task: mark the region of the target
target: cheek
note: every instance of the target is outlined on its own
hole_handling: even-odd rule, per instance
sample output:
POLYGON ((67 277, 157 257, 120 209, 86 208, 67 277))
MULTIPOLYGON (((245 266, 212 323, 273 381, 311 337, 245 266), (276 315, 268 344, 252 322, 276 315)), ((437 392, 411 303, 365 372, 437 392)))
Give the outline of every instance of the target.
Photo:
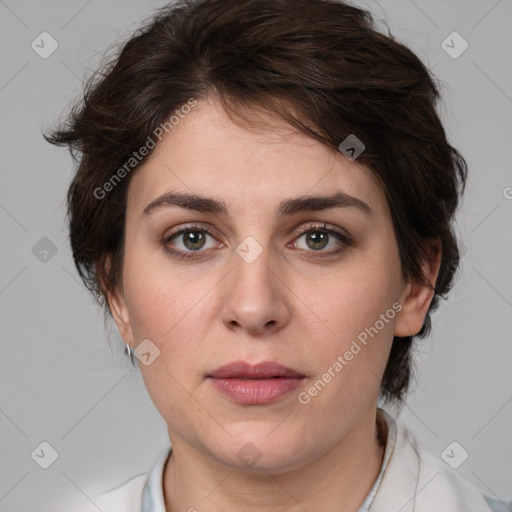
MULTIPOLYGON (((151 365, 138 364, 148 393, 156 408, 169 424, 176 423, 185 410, 190 410, 191 404, 190 393, 194 393, 197 383, 202 381, 201 355, 205 339, 204 324, 201 320, 202 310, 208 303, 200 300, 204 293, 187 278, 166 277, 167 273, 161 269, 152 274, 136 275, 127 273, 125 289, 132 330, 137 342, 148 338, 157 346, 160 353, 151 365), (180 281, 186 281, 187 286, 180 281)), ((199 413, 197 421, 202 419, 199 413)))
POLYGON ((358 335, 378 323, 377 328, 385 337, 392 333, 396 312, 392 307, 399 297, 400 283, 399 271, 392 264, 382 265, 380 261, 372 262, 364 261, 345 270, 328 282, 322 291, 316 294, 314 307, 320 308, 328 326, 334 333, 337 338, 345 341, 355 339, 358 335), (329 296, 329 300, 324 299, 329 296))
POLYGON ((317 308, 329 329, 316 350, 316 366, 321 373, 321 381, 330 380, 328 370, 337 376, 331 379, 329 398, 346 404, 357 401, 359 396, 371 394, 378 390, 380 379, 386 363, 393 339, 397 311, 400 307, 398 301, 400 286, 400 268, 397 261, 398 255, 391 246, 387 251, 376 252, 354 263, 335 276, 315 293, 313 308, 317 308))
POLYGON ((195 274, 187 270, 181 272, 162 266, 161 262, 154 265, 147 264, 143 265, 137 264, 145 258, 139 257, 126 262, 126 270, 124 278, 126 303, 129 310, 131 328, 137 343, 145 339, 150 339, 159 349, 160 355, 150 367, 140 366, 150 394, 162 395, 164 389, 180 394, 181 386, 191 390, 203 378, 205 353, 210 350, 207 341, 212 337, 209 333, 215 294, 215 284, 219 279, 195 274), (142 268, 146 269, 142 272, 138 271, 142 268))
POLYGON ((157 251, 145 250, 141 247, 135 247, 133 243, 126 251, 127 257, 125 261, 123 274, 126 301, 129 312, 131 326, 137 339, 151 338, 157 345, 163 345, 175 336, 177 332, 183 331, 189 321, 189 316, 200 301, 203 293, 198 281, 191 275, 184 272, 179 272, 162 262, 162 257, 157 251))

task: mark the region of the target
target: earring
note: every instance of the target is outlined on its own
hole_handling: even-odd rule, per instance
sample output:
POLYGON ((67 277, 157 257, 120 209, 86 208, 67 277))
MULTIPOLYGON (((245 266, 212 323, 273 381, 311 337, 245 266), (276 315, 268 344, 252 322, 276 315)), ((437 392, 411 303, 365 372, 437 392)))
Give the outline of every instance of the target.
POLYGON ((135 366, 134 357, 134 352, 131 348, 129 344, 130 343, 126 343, 125 352, 128 356, 130 359, 133 366, 135 366))

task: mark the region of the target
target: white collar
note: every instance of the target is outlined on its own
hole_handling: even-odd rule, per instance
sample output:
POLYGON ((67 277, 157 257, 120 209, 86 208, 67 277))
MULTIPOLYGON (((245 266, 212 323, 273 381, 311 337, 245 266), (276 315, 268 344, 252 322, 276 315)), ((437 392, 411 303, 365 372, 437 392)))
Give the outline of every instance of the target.
MULTIPOLYGON (((441 503, 444 512, 501 512, 507 504, 487 497, 483 492, 447 465, 439 455, 435 455, 417 441, 407 427, 400 422, 396 422, 387 412, 379 408, 378 413, 387 426, 387 439, 384 457, 380 472, 370 492, 358 512, 387 512, 394 510, 405 512, 438 512, 441 503)), ((163 475, 166 462, 171 452, 172 447, 167 447, 161 454, 157 462, 151 471, 145 483, 142 495, 142 512, 165 512, 163 488, 163 475)))

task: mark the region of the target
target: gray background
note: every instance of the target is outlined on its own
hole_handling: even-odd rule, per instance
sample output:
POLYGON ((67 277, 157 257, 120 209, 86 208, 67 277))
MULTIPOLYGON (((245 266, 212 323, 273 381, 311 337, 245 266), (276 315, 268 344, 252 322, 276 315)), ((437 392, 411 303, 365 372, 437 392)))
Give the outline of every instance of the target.
MULTIPOLYGON (((1 251, 0 280, 1 342, 0 375, 0 512, 67 510, 57 506, 67 500, 84 499, 116 485, 138 473, 148 471, 168 441, 166 427, 150 401, 137 369, 130 367, 120 337, 113 331, 109 345, 100 312, 77 278, 68 244, 65 220, 65 196, 73 171, 68 151, 48 145, 40 131, 54 125, 64 108, 80 92, 82 79, 95 68, 106 46, 128 35, 161 2, 142 0, 100 2, 96 0, 50 1, 0 0, 0 48, 1 174, 0 205, 1 251), (58 459, 47 469, 40 468, 30 454, 45 440, 58 452, 58 459), (30 46, 43 30, 49 32, 60 47, 44 60, 30 46), (47 237, 58 252, 41 253, 49 243, 40 239, 47 237)), ((420 343, 416 386, 400 416, 438 456, 453 441, 457 441, 470 455, 457 470, 497 499, 512 499, 512 345, 511 341, 512 313, 512 187, 512 86, 512 4, 510 0, 444 1, 385 0, 361 3, 386 20, 395 36, 415 50, 443 82, 444 101, 441 113, 452 143, 461 150, 471 166, 468 188, 456 225, 465 252, 457 284, 450 297, 434 317, 434 335, 420 343), (470 44, 467 50, 455 60, 444 51, 440 43, 455 30, 470 44)))

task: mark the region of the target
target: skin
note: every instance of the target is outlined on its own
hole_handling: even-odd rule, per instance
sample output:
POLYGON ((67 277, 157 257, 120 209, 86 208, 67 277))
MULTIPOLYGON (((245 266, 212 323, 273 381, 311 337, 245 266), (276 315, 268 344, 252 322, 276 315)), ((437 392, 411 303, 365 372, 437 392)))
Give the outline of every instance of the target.
MULTIPOLYGON (((301 511, 334 510, 357 511, 376 479, 382 463, 384 448, 377 440, 376 411, 380 382, 394 337, 418 333, 434 293, 422 284, 403 281, 390 211, 382 187, 367 168, 270 117, 263 118, 266 128, 246 128, 232 122, 214 99, 203 100, 157 146, 150 158, 132 175, 127 198, 125 253, 121 287, 108 293, 112 313, 124 340, 134 348, 144 339, 150 339, 161 353, 149 366, 138 364, 150 397, 167 423, 173 450, 164 472, 164 493, 167 511, 301 511), (234 360, 279 362, 307 376, 301 388, 267 405, 239 405, 218 392, 205 377, 208 372, 234 360), (403 307, 333 379, 306 405, 297 400, 297 392, 309 389, 348 348, 360 332, 374 324, 396 302, 403 307), (372 216, 350 207, 299 213, 280 219, 275 212, 280 201, 304 195, 328 195, 340 190, 365 202, 373 210, 372 216), (205 213, 173 206, 142 214, 146 206, 162 194, 172 191, 205 195, 225 202, 230 214, 205 213), (213 230, 198 252, 179 235, 166 246, 200 256, 193 260, 182 260, 165 251, 164 239, 192 223, 213 230), (348 246, 331 236, 319 250, 306 230, 323 223, 352 237, 348 246), (235 250, 248 235, 257 241, 263 252, 249 264, 235 250), (261 457, 250 467, 236 455, 249 442, 261 457)), ((424 265, 432 284, 436 281, 440 258, 424 265)))

